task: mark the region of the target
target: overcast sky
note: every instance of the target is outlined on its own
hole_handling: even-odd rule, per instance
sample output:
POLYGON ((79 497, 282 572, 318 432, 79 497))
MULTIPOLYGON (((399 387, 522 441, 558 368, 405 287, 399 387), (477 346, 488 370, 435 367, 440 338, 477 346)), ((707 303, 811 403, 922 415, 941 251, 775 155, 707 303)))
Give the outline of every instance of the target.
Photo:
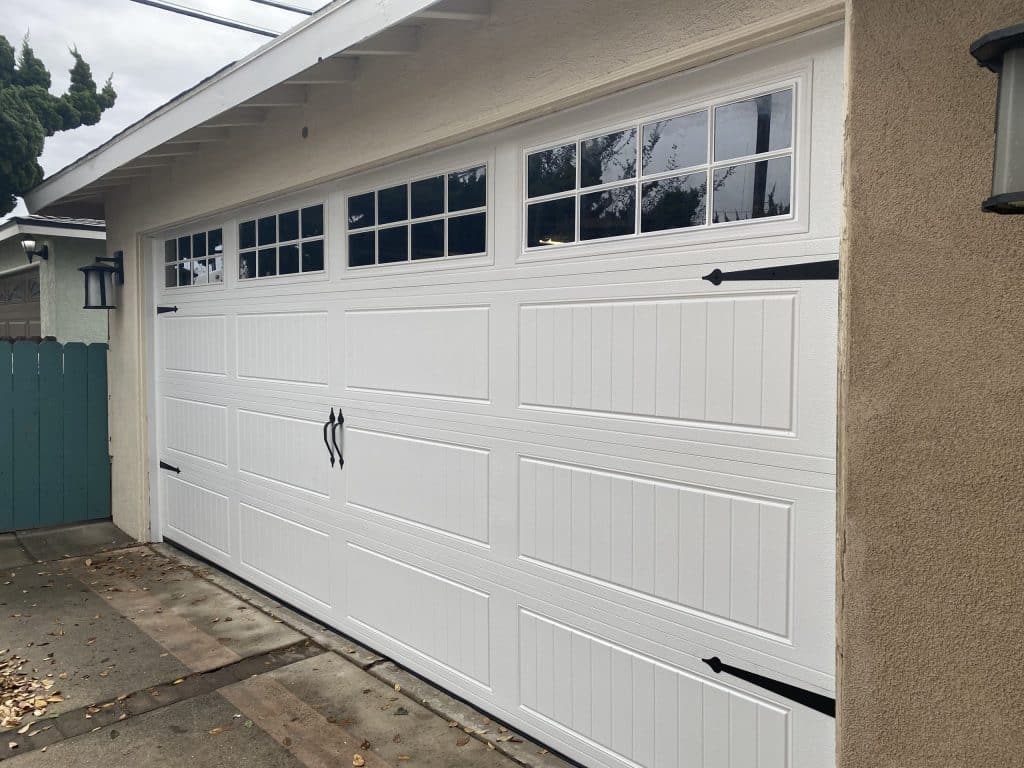
MULTIPOLYGON (((76 46, 91 66, 96 81, 101 84, 111 73, 118 96, 115 106, 104 113, 99 124, 59 133, 48 139, 40 162, 47 176, 54 173, 229 62, 234 61, 267 42, 269 38, 178 15, 125 0, 2 0, 3 12, 0 16, 0 31, 17 49, 27 32, 36 55, 40 57, 53 75, 53 91, 58 94, 67 88, 72 60, 67 49, 76 46)), ((259 4, 250 0, 174 0, 175 3, 281 32, 306 17, 259 4)), ((325 5, 327 0, 287 0, 287 4, 312 9, 325 5)), ((11 215, 25 214, 23 203, 11 215)))

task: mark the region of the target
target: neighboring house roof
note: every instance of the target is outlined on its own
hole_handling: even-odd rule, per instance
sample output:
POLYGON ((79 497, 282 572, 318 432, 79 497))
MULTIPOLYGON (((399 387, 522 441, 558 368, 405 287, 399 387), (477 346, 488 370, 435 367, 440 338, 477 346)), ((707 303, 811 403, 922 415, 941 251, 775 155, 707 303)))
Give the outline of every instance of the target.
POLYGON ((0 242, 21 235, 30 235, 90 239, 105 239, 105 221, 97 219, 50 216, 34 214, 30 215, 12 217, 0 223, 0 242))
POLYGON ((180 156, 194 150, 173 147, 227 139, 228 128, 260 123, 272 107, 286 106, 291 94, 279 92, 275 87, 298 88, 314 84, 354 80, 359 57, 414 52, 419 44, 419 25, 429 20, 458 21, 488 18, 491 0, 336 0, 244 58, 225 67, 157 109, 86 155, 49 177, 24 197, 29 210, 38 211, 53 205, 101 201, 105 193, 150 173, 153 168, 173 163, 176 151, 180 156))

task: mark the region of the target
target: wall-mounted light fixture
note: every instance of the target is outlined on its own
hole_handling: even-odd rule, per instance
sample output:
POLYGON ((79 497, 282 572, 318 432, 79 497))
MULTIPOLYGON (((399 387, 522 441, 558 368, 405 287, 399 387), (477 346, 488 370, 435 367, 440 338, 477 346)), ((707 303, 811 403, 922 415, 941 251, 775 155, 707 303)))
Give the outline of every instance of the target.
POLYGON ((37 249, 37 241, 30 236, 22 237, 21 244, 30 264, 32 263, 33 256, 37 256, 43 260, 48 260, 48 246, 44 243, 37 249))
POLYGON ((982 210, 1003 214, 1024 214, 1024 23, 987 33, 972 44, 970 50, 980 65, 999 75, 995 154, 993 172, 992 195, 982 203, 982 210))
POLYGON ((96 263, 78 269, 84 273, 85 291, 85 298, 84 309, 115 309, 117 305, 114 294, 114 283, 123 284, 124 280, 123 265, 123 251, 116 251, 113 257, 97 257, 96 263))

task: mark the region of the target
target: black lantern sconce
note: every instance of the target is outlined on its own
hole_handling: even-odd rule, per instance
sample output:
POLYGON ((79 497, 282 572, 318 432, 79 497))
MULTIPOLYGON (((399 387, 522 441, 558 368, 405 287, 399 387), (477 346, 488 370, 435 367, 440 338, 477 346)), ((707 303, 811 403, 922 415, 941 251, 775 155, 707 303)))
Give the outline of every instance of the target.
POLYGON ((123 263, 123 251, 116 251, 113 257, 97 257, 96 263, 78 269, 84 273, 85 291, 85 298, 84 309, 116 309, 116 303, 114 295, 114 283, 123 284, 124 280, 123 263))
POLYGON ((37 249, 37 242, 34 238, 28 237, 24 237, 21 241, 22 248, 27 257, 29 263, 32 264, 33 256, 37 256, 43 260, 48 260, 48 246, 44 243, 37 249))
POLYGON ((999 75, 995 154, 993 172, 992 195, 982 203, 982 210, 1003 214, 1024 214, 1024 23, 985 34, 972 44, 970 50, 980 65, 999 75))

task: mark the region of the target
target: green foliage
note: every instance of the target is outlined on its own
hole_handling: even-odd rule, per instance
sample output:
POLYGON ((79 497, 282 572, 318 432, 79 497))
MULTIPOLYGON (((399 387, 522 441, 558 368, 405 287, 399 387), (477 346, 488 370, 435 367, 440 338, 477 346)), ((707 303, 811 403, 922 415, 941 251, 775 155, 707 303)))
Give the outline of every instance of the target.
POLYGON ((62 96, 50 93, 51 77, 43 62, 35 55, 26 37, 22 44, 20 54, 16 56, 14 47, 0 34, 0 216, 9 213, 15 206, 18 198, 42 181, 43 173, 38 163, 46 138, 58 132, 98 123, 102 113, 115 103, 116 95, 110 77, 101 89, 97 87, 89 65, 75 48, 70 51, 74 61, 69 89, 62 96))

